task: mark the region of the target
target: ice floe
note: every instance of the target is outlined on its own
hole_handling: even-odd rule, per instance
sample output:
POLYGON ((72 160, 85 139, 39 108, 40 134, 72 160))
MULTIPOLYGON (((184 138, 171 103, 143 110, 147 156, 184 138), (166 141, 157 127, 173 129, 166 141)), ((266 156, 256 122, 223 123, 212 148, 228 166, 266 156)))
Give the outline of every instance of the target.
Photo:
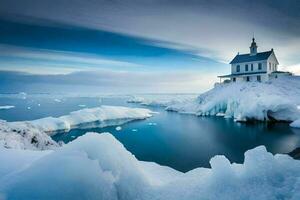
POLYGON ((96 127, 116 126, 135 120, 139 120, 151 117, 153 112, 151 110, 142 108, 133 108, 117 106, 99 106, 101 107, 83 109, 69 113, 70 114, 55 118, 56 117, 48 117, 30 121, 11 122, 1 121, 0 126, 0 145, 7 148, 30 149, 47 149, 58 145, 49 137, 59 132, 65 132, 75 128, 82 128, 80 129, 96 127))

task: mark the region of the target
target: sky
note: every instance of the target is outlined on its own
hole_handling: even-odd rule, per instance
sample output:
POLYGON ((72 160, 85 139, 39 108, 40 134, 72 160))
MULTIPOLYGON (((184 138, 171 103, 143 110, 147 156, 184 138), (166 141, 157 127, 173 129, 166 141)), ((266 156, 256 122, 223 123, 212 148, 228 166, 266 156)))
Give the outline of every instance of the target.
POLYGON ((259 51, 266 51, 273 48, 280 64, 279 70, 287 70, 300 75, 300 2, 296 0, 232 0, 226 1, 214 0, 73 0, 0 0, 0 93, 19 92, 37 93, 41 92, 116 93, 197 93, 210 89, 217 80, 217 75, 230 74, 230 60, 238 53, 248 53, 252 37, 255 36, 259 51))

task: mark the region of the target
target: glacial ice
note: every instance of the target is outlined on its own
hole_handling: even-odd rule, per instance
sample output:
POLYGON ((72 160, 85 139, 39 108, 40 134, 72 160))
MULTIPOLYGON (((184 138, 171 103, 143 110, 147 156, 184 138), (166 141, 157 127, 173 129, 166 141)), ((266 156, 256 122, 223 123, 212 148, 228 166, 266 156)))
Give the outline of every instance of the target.
POLYGON ((295 200, 300 198, 300 161, 293 159, 287 155, 273 155, 267 152, 263 146, 245 152, 245 160, 243 164, 230 163, 224 156, 215 156, 210 160, 211 168, 197 168, 186 173, 180 172, 170 168, 149 162, 139 161, 119 142, 111 135, 107 133, 88 133, 58 149, 45 151, 23 151, 12 149, 0 149, 0 160, 3 161, 0 166, 0 199, 71 199, 140 200, 164 200, 169 199, 176 200, 213 199, 226 199, 230 200, 243 199, 267 200, 272 199, 291 199, 295 200))

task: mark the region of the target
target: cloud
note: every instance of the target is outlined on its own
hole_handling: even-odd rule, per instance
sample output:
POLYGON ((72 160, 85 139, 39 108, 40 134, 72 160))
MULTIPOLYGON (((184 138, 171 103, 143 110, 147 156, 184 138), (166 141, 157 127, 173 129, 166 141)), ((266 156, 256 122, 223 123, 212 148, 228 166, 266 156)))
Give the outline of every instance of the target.
POLYGON ((171 72, 167 73, 157 72, 127 72, 103 70, 99 70, 95 71, 85 71, 75 72, 68 74, 39 75, 35 74, 16 72, 4 71, 0 71, 0 92, 24 92, 31 93, 42 92, 57 93, 61 92, 78 93, 121 93, 125 94, 132 93, 148 93, 177 92, 201 92, 208 89, 216 81, 216 74, 202 74, 198 72, 171 72))
POLYGON ((114 68, 114 67, 126 69, 127 68, 138 67, 142 67, 141 65, 133 63, 103 58, 99 55, 84 53, 79 53, 63 51, 48 50, 44 49, 29 48, 7 45, 0 44, 0 57, 10 58, 12 59, 1 60, 0 65, 1 69, 14 69, 20 71, 30 71, 33 73, 53 73, 57 74, 64 73, 68 73, 73 71, 84 70, 90 70, 94 68, 114 68))
POLYGON ((228 62, 238 51, 243 52, 249 52, 248 48, 253 32, 257 38, 259 50, 266 50, 275 49, 281 65, 290 65, 298 63, 300 60, 298 53, 292 50, 293 42, 299 44, 300 40, 300 15, 299 15, 300 3, 296 1, 288 2, 277 0, 267 0, 263 1, 257 0, 252 1, 244 0, 234 0, 228 1, 214 0, 210 1, 202 0, 175 1, 167 0, 160 1, 156 0, 148 1, 149 0, 86 1, 74 0, 71 5, 67 0, 54 1, 38 1, 30 0, 26 1, 8 0, 2 0, 1 12, 9 14, 30 16, 45 19, 86 27, 112 31, 133 35, 154 40, 166 41, 166 44, 177 44, 172 47, 180 49, 190 47, 194 51, 196 55, 202 55, 221 61, 228 62), (294 57, 292 60, 287 56, 294 57))

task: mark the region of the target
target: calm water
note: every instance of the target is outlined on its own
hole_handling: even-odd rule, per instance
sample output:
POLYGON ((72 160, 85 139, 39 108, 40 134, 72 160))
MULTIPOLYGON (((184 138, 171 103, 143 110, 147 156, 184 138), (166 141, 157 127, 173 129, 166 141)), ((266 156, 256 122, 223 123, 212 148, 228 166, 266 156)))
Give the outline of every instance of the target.
MULTIPOLYGON (((243 162, 243 156, 245 151, 260 145, 265 145, 270 152, 275 153, 287 153, 300 146, 300 130, 290 128, 286 123, 270 124, 261 123, 251 124, 244 124, 236 123, 231 120, 217 117, 198 117, 190 115, 182 115, 171 112, 167 112, 160 108, 150 108, 160 113, 148 119, 124 124, 121 131, 117 131, 115 127, 98 128, 81 130, 71 130, 70 132, 53 136, 54 140, 58 141, 62 140, 66 143, 75 139, 88 131, 100 132, 110 132, 131 152, 140 160, 156 162, 160 164, 170 166, 178 170, 187 171, 199 167, 209 167, 209 159, 215 155, 220 154, 227 156, 232 162, 243 162)), ((71 111, 83 108, 77 105, 86 105, 86 107, 94 107, 102 104, 109 105, 123 105, 134 107, 142 107, 135 104, 126 104, 126 98, 70 98, 62 99, 62 102, 58 102, 51 98, 36 98, 18 99, 0 98, 0 105, 15 105, 16 108, 9 110, 0 110, 0 118, 11 121, 20 120, 28 120, 48 116, 58 116, 69 113, 71 111)))

